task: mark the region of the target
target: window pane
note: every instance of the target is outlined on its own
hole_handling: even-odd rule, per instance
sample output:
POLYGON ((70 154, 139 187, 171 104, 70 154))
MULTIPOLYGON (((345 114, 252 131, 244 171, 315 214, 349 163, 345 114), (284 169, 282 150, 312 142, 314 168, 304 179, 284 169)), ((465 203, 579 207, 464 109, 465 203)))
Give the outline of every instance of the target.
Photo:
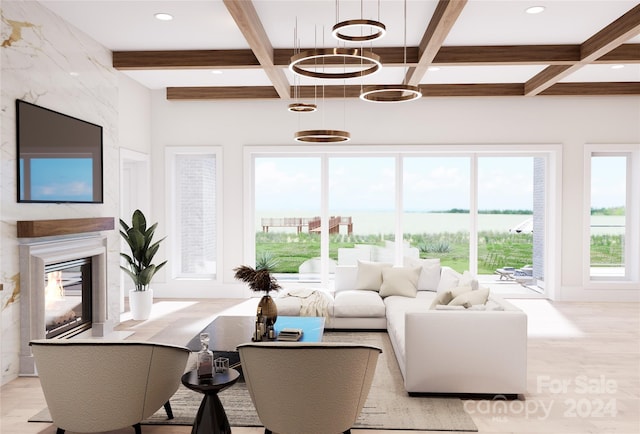
POLYGON ((469 216, 470 186, 470 159, 466 157, 418 157, 403 159, 403 223, 404 233, 403 238, 410 248, 405 256, 413 256, 417 254, 422 258, 440 258, 441 264, 449 266, 460 272, 469 269, 469 234, 470 220, 469 216))
POLYGON ((627 177, 627 156, 593 156, 591 160, 591 198, 590 247, 591 277, 625 277, 625 252, 627 177))
POLYGON ((358 259, 382 262, 395 263, 395 249, 393 241, 395 237, 395 159, 388 157, 342 157, 344 158, 329 158, 329 208, 330 258, 340 265, 356 265, 358 259))
POLYGON ((180 277, 215 277, 217 265, 216 253, 217 249, 216 226, 216 156, 209 154, 179 154, 175 156, 177 223, 178 239, 180 251, 178 272, 180 277))
POLYGON ((274 157, 275 158, 257 157, 255 161, 255 187, 256 249, 256 267, 269 266, 279 278, 300 278, 316 280, 320 278, 320 232, 316 230, 320 220, 320 177, 321 163, 320 158, 274 157))
MULTIPOLYGON (((543 260, 533 262, 534 196, 534 157, 480 157, 478 163, 478 275, 492 275, 498 269, 514 270, 508 277, 514 277, 519 281, 526 284, 534 284, 534 265, 541 267, 543 260)), ((543 175, 539 182, 544 182, 543 175)), ((542 194, 544 198, 544 188, 542 194)))

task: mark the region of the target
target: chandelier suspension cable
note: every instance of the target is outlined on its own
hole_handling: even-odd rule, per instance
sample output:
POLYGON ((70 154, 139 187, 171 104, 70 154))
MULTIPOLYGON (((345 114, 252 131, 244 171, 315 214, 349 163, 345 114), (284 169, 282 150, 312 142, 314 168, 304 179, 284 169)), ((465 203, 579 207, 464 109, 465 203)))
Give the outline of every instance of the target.
POLYGON ((364 17, 364 11, 363 0, 361 0, 361 19, 353 19, 340 22, 339 19, 339 0, 336 0, 336 20, 337 24, 334 25, 332 31, 332 35, 337 39, 349 42, 359 42, 375 40, 382 38, 386 33, 386 27, 383 23, 379 21, 380 0, 378 0, 378 20, 366 19, 364 17), (356 36, 346 33, 346 30, 356 29, 360 29, 360 36, 356 36), (365 35, 363 31, 368 27, 372 33, 365 35))
POLYGON ((368 86, 364 88, 360 95, 360 99, 371 102, 386 103, 396 103, 416 100, 422 97, 422 93, 419 87, 407 84, 408 67, 407 60, 407 0, 404 0, 403 14, 404 22, 404 34, 403 61, 405 68, 404 78, 401 85, 386 85, 368 86))
MULTIPOLYGON (((300 101, 301 96, 300 91, 300 77, 296 74, 294 74, 293 79, 293 98, 294 102, 288 105, 288 111, 296 113, 306 113, 315 112, 317 109, 317 104, 313 103, 304 103, 300 101)), ((294 55, 300 51, 300 42, 298 36, 298 29, 297 18, 296 16, 294 31, 294 55)))

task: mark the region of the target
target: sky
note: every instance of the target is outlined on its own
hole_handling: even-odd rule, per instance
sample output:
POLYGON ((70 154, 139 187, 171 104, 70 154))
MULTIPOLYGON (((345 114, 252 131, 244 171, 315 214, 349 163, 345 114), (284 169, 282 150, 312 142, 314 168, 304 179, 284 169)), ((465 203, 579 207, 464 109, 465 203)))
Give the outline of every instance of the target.
POLYGON ((74 201, 93 201, 93 161, 89 158, 75 158, 71 159, 61 158, 33 158, 31 162, 31 200, 74 201))
MULTIPOLYGON (((406 157, 403 161, 404 209, 413 212, 444 211, 454 208, 469 209, 470 185, 470 157, 406 157)), ((395 157, 337 157, 329 159, 329 209, 339 211, 389 211, 394 209, 395 169, 395 157)), ((304 210, 319 212, 321 196, 321 162, 319 157, 257 158, 255 163, 256 183, 256 210, 304 210)), ((479 157, 478 162, 478 209, 483 210, 533 210, 533 157, 479 157)), ((593 172, 594 182, 592 206, 597 207, 620 206, 624 204, 624 165, 619 158, 595 158, 593 172)))

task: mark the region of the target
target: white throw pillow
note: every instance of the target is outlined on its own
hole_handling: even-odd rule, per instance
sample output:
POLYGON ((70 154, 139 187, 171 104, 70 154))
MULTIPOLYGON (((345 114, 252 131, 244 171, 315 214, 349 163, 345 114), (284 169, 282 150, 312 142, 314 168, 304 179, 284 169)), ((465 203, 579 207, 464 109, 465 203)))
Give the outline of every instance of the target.
POLYGON ((449 304, 453 306, 458 305, 469 305, 467 306, 485 304, 488 298, 489 294, 489 287, 482 287, 477 290, 473 291, 467 291, 459 295, 451 300, 449 304))
POLYGON ((459 286, 451 289, 450 291, 452 299, 454 299, 459 296, 467 292, 469 292, 473 290, 472 286, 468 285, 464 286, 459 286))
POLYGON ((477 290, 479 288, 479 284, 477 278, 469 271, 464 271, 458 282, 458 286, 467 286, 467 285, 471 286, 473 290, 477 290))
POLYGON ((382 270, 385 268, 391 268, 393 264, 358 260, 358 265, 355 289, 364 290, 370 290, 379 291, 382 283, 382 270))
POLYGON ((422 290, 437 291, 440 280, 441 269, 440 260, 439 258, 425 259, 420 259, 405 257, 404 261, 404 265, 408 267, 421 267, 422 269, 418 280, 417 287, 418 290, 422 290))
POLYGON ((395 295, 409 297, 416 297, 417 291, 417 285, 421 270, 421 267, 407 268, 409 267, 393 267, 391 268, 386 268, 382 270, 382 283, 380 287, 380 296, 384 298, 388 296, 395 295))
POLYGON ((452 269, 447 267, 443 267, 441 271, 440 280, 437 288, 437 292, 449 291, 453 288, 458 286, 459 279, 459 275, 452 269))

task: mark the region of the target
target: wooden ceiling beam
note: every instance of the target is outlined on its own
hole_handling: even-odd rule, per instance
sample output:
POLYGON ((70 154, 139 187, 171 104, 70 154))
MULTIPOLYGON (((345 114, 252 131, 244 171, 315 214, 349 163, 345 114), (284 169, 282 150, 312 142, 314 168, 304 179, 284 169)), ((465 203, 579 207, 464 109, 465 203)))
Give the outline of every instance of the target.
MULTIPOLYGON (((378 55, 382 64, 388 66, 402 66, 404 63, 404 47, 374 47, 371 51, 378 55)), ((274 49, 274 61, 275 65, 287 68, 294 53, 294 49, 274 49)), ((407 64, 414 65, 418 64, 418 47, 407 47, 407 64)), ((314 48, 302 48, 298 51, 312 50, 314 48)), ((332 62, 335 64, 341 64, 342 59, 332 62)), ((356 64, 361 61, 355 59, 352 63, 356 64)))
POLYGON ((595 63, 607 63, 611 64, 614 63, 629 64, 640 63, 640 44, 623 44, 597 59, 592 62, 595 63))
MULTIPOLYGON (((433 64, 445 66, 481 65, 569 65, 580 62, 580 45, 525 45, 523 46, 443 46, 433 60, 433 64)), ((205 69, 209 68, 224 69, 253 69, 262 67, 251 49, 242 49, 240 50, 185 50, 163 51, 139 51, 113 52, 113 67, 120 70, 205 69)), ((640 63, 640 44, 624 44, 592 62, 596 64, 631 64, 640 63)), ((379 56, 384 66, 404 66, 404 49, 400 47, 379 47, 373 50, 379 56)), ((274 65, 283 68, 288 66, 293 49, 274 49, 274 65)), ((407 47, 407 66, 416 66, 418 62, 418 47, 407 47)))
POLYGON ((502 46, 442 46, 431 63, 441 65, 476 65, 480 64, 493 65, 498 64, 507 65, 572 64, 580 60, 580 45, 526 45, 522 46, 512 45, 504 45, 502 46))
POLYGON ((545 69, 525 83, 525 95, 530 96, 536 95, 544 91, 560 81, 585 65, 601 58, 633 37, 640 34, 640 5, 637 5, 619 18, 598 32, 586 41, 580 47, 581 57, 579 62, 567 67, 555 65, 550 66, 545 69))
POLYGON ((243 68, 259 68, 260 64, 252 51, 248 49, 242 50, 186 50, 164 51, 117 51, 112 53, 112 63, 114 68, 120 70, 189 69, 213 68, 220 69, 243 68))
MULTIPOLYGON (((167 100, 218 100, 241 99, 278 99, 279 97, 275 89, 269 86, 240 86, 236 87, 167 87, 167 100)), ((484 84, 423 84, 419 86, 424 97, 491 97, 524 96, 524 83, 486 83, 484 84)), ((640 82, 591 82, 587 83, 557 83, 539 94, 543 96, 604 96, 627 95, 640 95, 640 82)), ((323 92, 314 86, 302 86, 297 89, 299 97, 304 102, 315 101, 320 98, 358 98, 361 91, 361 85, 333 85, 324 87, 323 92)))
POLYGON ((440 0, 419 45, 419 62, 417 66, 408 69, 404 82, 409 85, 417 86, 425 75, 430 65, 440 49, 463 9, 467 5, 467 0, 440 0))
POLYGON ((290 85, 283 69, 274 65, 274 51, 256 11, 252 1, 248 0, 223 0, 223 2, 247 41, 251 49, 262 66, 265 72, 271 81, 279 96, 284 99, 290 99, 290 85))
POLYGON ((627 95, 640 95, 640 82, 577 82, 569 82, 565 83, 557 83, 539 94, 541 95, 558 96, 604 96, 627 95))
POLYGON ((270 86, 231 86, 229 87, 168 87, 166 90, 166 96, 167 100, 217 100, 240 99, 279 99, 280 97, 274 88, 270 86))

